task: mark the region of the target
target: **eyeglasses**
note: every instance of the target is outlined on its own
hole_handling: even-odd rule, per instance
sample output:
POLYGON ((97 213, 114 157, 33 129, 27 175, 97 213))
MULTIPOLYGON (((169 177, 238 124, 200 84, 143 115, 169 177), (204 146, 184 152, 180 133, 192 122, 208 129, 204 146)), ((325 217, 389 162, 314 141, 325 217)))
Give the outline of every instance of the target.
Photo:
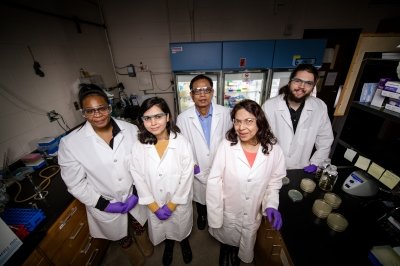
POLYGON ((110 114, 112 110, 111 105, 103 105, 96 108, 89 108, 81 109, 81 112, 82 114, 85 118, 88 117, 94 116, 96 112, 100 115, 110 114))
POLYGON ((164 116, 168 115, 164 113, 160 113, 158 114, 157 114, 149 116, 142 116, 141 119, 145 122, 149 122, 154 118, 155 121, 157 121, 161 120, 164 116))
POLYGON ((234 119, 232 121, 234 125, 234 126, 238 126, 243 125, 249 127, 247 126, 252 126, 256 121, 256 119, 253 119, 250 118, 242 120, 234 119))
POLYGON ((310 89, 308 88, 313 88, 315 84, 313 81, 307 81, 297 78, 292 78, 291 81, 292 82, 296 85, 298 86, 300 85, 305 86, 303 87, 310 89))
POLYGON ((206 94, 210 94, 211 93, 213 89, 210 87, 200 87, 196 88, 193 88, 191 91, 192 93, 196 95, 200 95, 202 93, 206 94))

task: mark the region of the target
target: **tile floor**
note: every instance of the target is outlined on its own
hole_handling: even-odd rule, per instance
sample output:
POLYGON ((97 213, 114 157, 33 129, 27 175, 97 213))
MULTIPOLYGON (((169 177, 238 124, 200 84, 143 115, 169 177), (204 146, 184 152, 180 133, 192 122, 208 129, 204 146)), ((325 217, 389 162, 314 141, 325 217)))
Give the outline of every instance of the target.
MULTIPOLYGON (((198 230, 196 222, 197 216, 196 210, 194 208, 194 220, 192 232, 189 239, 193 255, 193 261, 187 265, 205 266, 218 266, 219 248, 219 242, 212 237, 208 232, 207 228, 204 230, 198 230)), ((122 252, 117 243, 110 243, 109 247, 101 265, 102 266, 112 266, 117 265, 122 266, 126 266, 130 265, 129 261, 126 255, 122 252)), ((162 265, 162 257, 164 249, 164 242, 154 247, 154 252, 152 256, 146 258, 145 266, 153 266, 162 265)), ((186 265, 183 260, 179 243, 175 243, 174 250, 174 254, 172 266, 181 266, 186 265)), ((240 266, 254 266, 254 263, 248 264, 242 262, 240 266)))

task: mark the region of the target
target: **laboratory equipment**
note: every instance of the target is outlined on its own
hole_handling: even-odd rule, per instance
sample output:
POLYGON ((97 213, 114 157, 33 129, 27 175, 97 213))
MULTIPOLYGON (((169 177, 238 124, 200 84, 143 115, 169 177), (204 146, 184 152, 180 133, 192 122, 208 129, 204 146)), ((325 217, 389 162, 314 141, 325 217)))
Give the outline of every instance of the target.
POLYGON ((369 174, 361 170, 358 170, 353 172, 349 175, 345 181, 342 186, 342 190, 347 193, 351 195, 363 197, 367 197, 376 195, 378 191, 378 186, 374 180, 369 175, 369 174))

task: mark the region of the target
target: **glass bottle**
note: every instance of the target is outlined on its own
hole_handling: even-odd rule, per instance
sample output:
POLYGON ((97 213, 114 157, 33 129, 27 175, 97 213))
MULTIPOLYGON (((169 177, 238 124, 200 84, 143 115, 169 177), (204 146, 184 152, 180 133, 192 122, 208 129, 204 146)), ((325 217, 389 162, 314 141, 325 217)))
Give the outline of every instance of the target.
POLYGON ((329 192, 332 191, 335 184, 337 180, 338 176, 337 167, 333 165, 330 165, 323 173, 320 179, 318 184, 321 190, 329 192))
POLYGON ((315 176, 315 180, 318 182, 320 179, 323 173, 323 171, 324 171, 330 166, 331 162, 331 161, 328 157, 328 159, 323 160, 318 166, 315 176))

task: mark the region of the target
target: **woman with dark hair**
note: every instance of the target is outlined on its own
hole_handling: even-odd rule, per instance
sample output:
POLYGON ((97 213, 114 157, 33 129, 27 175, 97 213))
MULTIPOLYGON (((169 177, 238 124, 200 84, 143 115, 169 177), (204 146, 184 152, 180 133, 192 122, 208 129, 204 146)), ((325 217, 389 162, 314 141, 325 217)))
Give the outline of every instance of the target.
POLYGON ((137 141, 137 127, 132 124, 112 118, 110 105, 106 93, 96 85, 90 84, 81 84, 78 97, 82 115, 87 120, 84 124, 61 139, 58 155, 58 161, 61 168, 61 175, 70 193, 86 206, 90 235, 95 238, 102 238, 119 242, 122 249, 128 255, 132 265, 143 265, 145 260, 143 255, 148 256, 152 254, 153 247, 143 226, 146 221, 145 207, 138 205, 138 198, 134 193, 134 184, 130 174, 129 160, 133 143, 137 141), (128 229, 129 222, 134 230, 134 241, 128 229))
POLYGON ((149 237, 154 246, 165 240, 165 246, 162 261, 164 265, 171 265, 173 257, 173 249, 175 241, 180 241, 184 263, 190 263, 192 259, 192 253, 188 239, 192 229, 193 222, 192 199, 192 191, 194 159, 190 144, 181 134, 179 128, 175 125, 169 108, 164 99, 157 97, 153 97, 144 101, 140 108, 139 132, 138 137, 139 141, 135 143, 133 148, 131 172, 136 185, 139 197, 139 204, 148 206, 149 237))
POLYGON ((234 125, 226 134, 226 138, 219 147, 208 179, 206 195, 209 229, 210 234, 221 242, 219 265, 229 265, 229 259, 232 265, 240 265, 240 260, 246 263, 252 263, 257 231, 261 222, 262 215, 266 216, 274 229, 279 230, 282 224, 281 216, 278 210, 279 200, 279 191, 282 185, 282 179, 286 174, 284 155, 271 130, 261 107, 254 100, 243 100, 235 105, 230 114, 234 125))

